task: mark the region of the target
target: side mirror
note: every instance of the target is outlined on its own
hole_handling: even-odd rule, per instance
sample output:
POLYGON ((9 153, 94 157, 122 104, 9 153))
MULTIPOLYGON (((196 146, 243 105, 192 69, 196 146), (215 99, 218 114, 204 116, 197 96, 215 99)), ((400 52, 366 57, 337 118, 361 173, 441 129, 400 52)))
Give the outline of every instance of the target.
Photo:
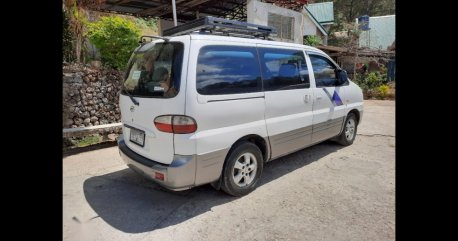
POLYGON ((340 70, 337 70, 337 84, 336 82, 337 86, 338 86, 342 85, 346 83, 348 79, 348 76, 346 71, 342 69, 338 69, 340 70))

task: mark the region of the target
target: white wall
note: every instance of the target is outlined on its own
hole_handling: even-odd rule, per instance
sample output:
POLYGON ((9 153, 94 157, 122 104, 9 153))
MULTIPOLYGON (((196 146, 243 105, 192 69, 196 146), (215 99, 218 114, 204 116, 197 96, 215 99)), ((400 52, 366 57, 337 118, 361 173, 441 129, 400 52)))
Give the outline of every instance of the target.
POLYGON ((268 25, 268 12, 272 13, 295 18, 294 19, 294 41, 291 40, 274 38, 274 39, 287 42, 293 42, 303 44, 303 35, 302 31, 303 19, 305 18, 302 13, 287 9, 272 5, 273 4, 259 2, 255 0, 247 0, 247 22, 250 23, 262 25, 268 25))
POLYGON ((315 24, 306 14, 304 10, 303 11, 303 22, 302 27, 303 35, 318 35, 320 31, 321 30, 318 30, 315 24))

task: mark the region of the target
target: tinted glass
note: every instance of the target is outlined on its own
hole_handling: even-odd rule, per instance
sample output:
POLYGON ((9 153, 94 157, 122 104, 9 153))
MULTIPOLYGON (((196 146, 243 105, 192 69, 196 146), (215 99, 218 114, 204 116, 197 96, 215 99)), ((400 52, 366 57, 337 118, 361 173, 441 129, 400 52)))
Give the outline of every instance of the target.
POLYGON ((329 60, 326 58, 322 56, 316 55, 312 55, 311 53, 310 58, 312 65, 316 83, 316 87, 325 87, 336 86, 337 80, 336 72, 336 68, 334 64, 329 60))
POLYGON ((180 89, 181 71, 183 55, 183 43, 171 42, 169 43, 147 44, 134 52, 130 61, 124 82, 122 86, 122 93, 134 96, 162 98, 170 98, 176 96, 180 89))
POLYGON ((309 88, 310 86, 308 71, 304 56, 303 51, 299 50, 273 49, 267 48, 258 48, 261 63, 263 80, 264 82, 264 90, 269 91, 291 89, 309 88))
POLYGON ((259 64, 255 47, 220 46, 206 46, 200 49, 198 58, 196 80, 197 90, 199 94, 208 95, 231 94, 257 92, 262 90, 262 86, 260 74, 259 64))

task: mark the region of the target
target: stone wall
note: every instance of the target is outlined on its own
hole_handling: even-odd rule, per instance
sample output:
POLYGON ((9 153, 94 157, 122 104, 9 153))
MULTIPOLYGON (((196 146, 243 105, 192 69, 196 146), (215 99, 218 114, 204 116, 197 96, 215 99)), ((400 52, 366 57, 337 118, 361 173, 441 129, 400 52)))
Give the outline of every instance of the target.
POLYGON ((109 69, 102 69, 79 65, 63 65, 63 128, 69 128, 84 127, 100 125, 120 122, 120 112, 118 104, 119 95, 121 82, 124 74, 123 72, 109 69))

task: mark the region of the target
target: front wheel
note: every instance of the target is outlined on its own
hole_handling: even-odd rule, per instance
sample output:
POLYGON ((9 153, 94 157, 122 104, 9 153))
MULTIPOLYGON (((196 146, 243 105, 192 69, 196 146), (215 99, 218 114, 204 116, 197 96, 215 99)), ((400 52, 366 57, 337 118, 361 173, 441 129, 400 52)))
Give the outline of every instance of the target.
POLYGON ((222 189, 227 193, 234 196, 242 196, 247 194, 254 190, 263 170, 263 161, 261 152, 255 144, 248 142, 244 142, 235 147, 229 154, 225 164, 223 172, 222 189))
POLYGON ((356 117, 354 113, 349 113, 345 121, 344 128, 342 132, 337 139, 337 142, 342 145, 347 146, 353 144, 355 137, 356 137, 357 129, 358 121, 357 123, 356 117))

